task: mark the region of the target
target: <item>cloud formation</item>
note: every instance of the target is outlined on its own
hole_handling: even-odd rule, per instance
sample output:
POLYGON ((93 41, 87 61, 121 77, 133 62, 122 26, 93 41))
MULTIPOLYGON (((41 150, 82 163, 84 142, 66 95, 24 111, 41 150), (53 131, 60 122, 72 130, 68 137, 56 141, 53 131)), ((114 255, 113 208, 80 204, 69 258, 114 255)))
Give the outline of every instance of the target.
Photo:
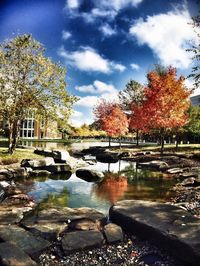
POLYGON ((112 84, 108 84, 98 80, 96 80, 92 83, 94 84, 80 86, 76 86, 75 89, 80 92, 87 93, 100 94, 109 92, 110 93, 116 93, 117 91, 117 90, 112 84))
POLYGON ((99 28, 101 32, 102 32, 104 36, 109 37, 113 35, 117 34, 117 31, 110 26, 110 25, 106 23, 106 24, 103 25, 99 28))
POLYGON ((62 39, 65 40, 69 39, 72 35, 69 31, 67 31, 63 30, 62 33, 62 39))
POLYGON ((130 65, 133 70, 139 70, 140 68, 141 67, 137 64, 134 63, 130 64, 130 65))
POLYGON ((190 16, 187 10, 178 11, 177 10, 164 14, 160 14, 152 16, 148 16, 146 20, 141 19, 137 21, 131 26, 130 30, 130 34, 136 37, 139 45, 148 45, 159 59, 161 64, 165 65, 172 65, 179 68, 186 68, 190 65, 191 61, 189 53, 185 51, 186 46, 189 41, 193 39, 197 42, 197 38, 192 28, 188 23, 190 20, 190 16))
POLYGON ((114 70, 116 70, 122 72, 125 70, 125 66, 122 65, 109 60, 97 53, 97 51, 90 47, 81 47, 79 50, 70 52, 71 51, 66 51, 63 46, 58 50, 58 54, 66 60, 66 64, 73 66, 77 68, 82 71, 102 72, 106 74, 110 73, 114 70))

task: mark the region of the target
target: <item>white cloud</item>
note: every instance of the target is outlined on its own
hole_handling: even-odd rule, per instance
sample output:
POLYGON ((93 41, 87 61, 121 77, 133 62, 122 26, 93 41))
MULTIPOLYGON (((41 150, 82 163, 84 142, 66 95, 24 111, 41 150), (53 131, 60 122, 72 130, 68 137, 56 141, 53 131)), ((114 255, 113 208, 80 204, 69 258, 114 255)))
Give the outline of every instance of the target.
POLYGON ((141 67, 137 64, 134 63, 130 64, 130 65, 133 70, 139 70, 140 68, 141 67))
POLYGON ((136 37, 139 45, 147 44, 153 51, 160 60, 163 65, 172 65, 176 67, 183 68, 187 68, 191 62, 189 53, 185 51, 185 49, 187 42, 193 39, 197 42, 197 38, 192 28, 188 23, 190 20, 190 16, 188 10, 179 11, 175 10, 175 11, 157 15, 153 16, 148 16, 146 20, 141 19, 136 22, 130 29, 130 34, 136 37))
POLYGON ((63 30, 62 33, 62 39, 65 40, 69 39, 72 35, 70 32, 63 30))
POLYGON ((144 0, 109 0, 111 1, 105 0, 101 0, 103 1, 98 1, 100 5, 106 8, 111 8, 117 10, 117 11, 124 8, 129 5, 133 5, 131 6, 136 7, 144 0))
POLYGON ((100 30, 104 35, 105 36, 109 37, 118 33, 117 32, 115 29, 111 28, 111 26, 110 25, 106 23, 106 24, 103 25, 99 28, 100 30))
POLYGON ((71 114, 70 121, 69 119, 71 125, 77 127, 79 127, 83 125, 84 124, 90 124, 94 121, 93 120, 92 114, 88 116, 84 115, 84 113, 74 110, 72 116, 71 114))
POLYGON ((106 59, 99 54, 98 55, 97 51, 90 47, 80 47, 82 48, 76 51, 72 52, 70 52, 65 50, 63 46, 58 50, 58 54, 66 60, 66 64, 74 66, 83 71, 89 71, 106 73, 106 74, 110 73, 114 70, 119 70, 120 72, 124 71, 125 67, 125 66, 122 65, 111 61, 107 59, 106 59))
POLYGON ((70 9, 74 9, 78 8, 80 3, 79 4, 79 0, 67 0, 67 7, 70 9))
POLYGON ((117 91, 117 89, 111 84, 107 84, 101 81, 97 80, 96 80, 92 83, 94 84, 80 86, 76 86, 75 89, 81 92, 87 93, 91 93, 100 94, 109 92, 110 93, 116 93, 117 91))
POLYGON ((200 95, 200 87, 196 88, 194 85, 194 81, 190 79, 186 79, 185 82, 185 86, 189 89, 193 90, 192 93, 191 97, 192 96, 200 95))
POLYGON ((76 106, 80 106, 88 108, 94 107, 97 103, 99 99, 99 97, 95 96, 84 96, 86 97, 81 97, 75 104, 76 106))

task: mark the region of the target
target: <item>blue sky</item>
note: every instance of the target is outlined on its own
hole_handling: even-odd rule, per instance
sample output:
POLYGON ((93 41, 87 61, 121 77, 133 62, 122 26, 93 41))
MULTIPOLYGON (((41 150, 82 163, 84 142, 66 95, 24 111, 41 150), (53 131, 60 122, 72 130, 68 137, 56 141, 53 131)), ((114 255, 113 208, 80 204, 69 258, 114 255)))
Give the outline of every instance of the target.
MULTIPOLYGON (((192 17, 200 10, 200 0, 97 0, 0 0, 0 42, 13 37, 19 34, 30 33, 46 47, 46 55, 54 61, 60 61, 67 69, 66 79, 68 84, 67 88, 70 93, 79 96, 80 100, 74 106, 74 113, 71 119, 72 124, 78 126, 84 123, 89 123, 93 122, 92 109, 101 97, 111 100, 116 99, 118 91, 124 89, 127 82, 132 78, 145 85, 147 72, 153 68, 155 64, 160 63, 166 66, 171 65, 177 67, 178 73, 186 76, 190 73, 192 65, 191 55, 185 51, 190 39, 197 43, 197 39, 192 28, 188 23, 192 17)), ((187 80, 187 86, 191 86, 192 80, 187 80)), ((196 90, 195 95, 200 92, 196 90)))

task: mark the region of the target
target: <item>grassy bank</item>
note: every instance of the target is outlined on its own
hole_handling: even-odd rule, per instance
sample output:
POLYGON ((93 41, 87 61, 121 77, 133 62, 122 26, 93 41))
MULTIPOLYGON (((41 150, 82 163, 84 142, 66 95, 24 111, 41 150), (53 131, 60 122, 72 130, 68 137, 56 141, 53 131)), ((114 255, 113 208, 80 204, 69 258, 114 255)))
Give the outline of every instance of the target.
POLYGON ((41 158, 42 156, 35 154, 33 149, 16 149, 15 153, 11 155, 7 153, 7 148, 4 148, 0 147, 0 165, 7 165, 15 163, 19 163, 20 162, 24 159, 41 158))

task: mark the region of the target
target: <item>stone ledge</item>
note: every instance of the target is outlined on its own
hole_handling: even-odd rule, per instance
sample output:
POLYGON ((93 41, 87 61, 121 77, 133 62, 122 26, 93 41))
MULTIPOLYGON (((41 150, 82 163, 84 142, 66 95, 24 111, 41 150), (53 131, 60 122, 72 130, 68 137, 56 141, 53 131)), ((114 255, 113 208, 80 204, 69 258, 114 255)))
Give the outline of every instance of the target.
POLYGON ((119 225, 125 230, 135 234, 156 244, 161 246, 180 259, 188 263, 192 263, 197 266, 200 258, 200 220, 194 217, 187 212, 177 207, 167 204, 145 201, 129 200, 125 200, 116 203, 115 205, 111 207, 109 212, 110 216, 110 220, 119 225), (187 256, 183 256, 183 254, 187 254, 187 256))

